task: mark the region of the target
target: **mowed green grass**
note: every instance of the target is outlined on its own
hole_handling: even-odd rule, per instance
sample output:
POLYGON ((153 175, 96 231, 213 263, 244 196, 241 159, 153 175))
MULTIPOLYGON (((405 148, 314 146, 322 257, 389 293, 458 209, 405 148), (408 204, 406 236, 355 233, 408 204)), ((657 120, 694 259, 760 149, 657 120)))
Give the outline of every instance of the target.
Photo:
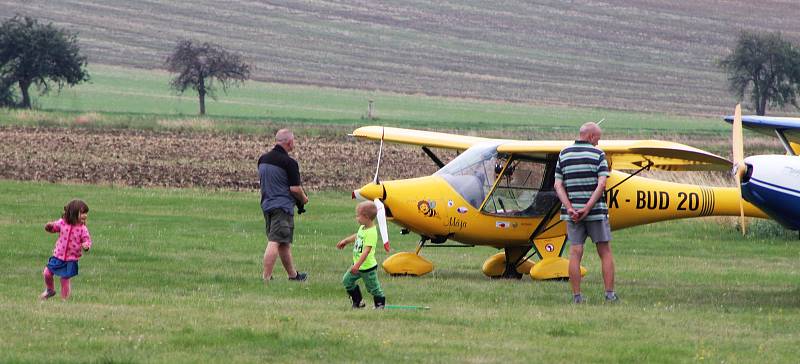
MULTIPOLYGON (((630 112, 592 108, 577 108, 450 98, 371 91, 352 90, 248 81, 242 87, 229 89, 228 93, 218 92, 218 100, 207 99, 207 118, 197 118, 198 104, 196 93, 190 90, 181 97, 168 88, 171 73, 97 65, 88 68, 93 79, 89 82, 35 99, 35 103, 43 110, 68 113, 61 122, 72 123, 79 113, 100 112, 108 123, 136 128, 177 125, 183 127, 188 123, 201 124, 211 119, 216 129, 243 131, 259 129, 265 121, 278 123, 339 125, 350 127, 373 124, 414 128, 475 130, 514 129, 574 130, 584 122, 605 119, 602 125, 605 130, 673 131, 678 130, 694 133, 727 133, 729 126, 722 121, 720 115, 697 117, 655 113, 630 112), (369 100, 374 100, 376 120, 363 120, 367 113, 369 100)), ((53 116, 19 116, 17 112, 2 111, 0 119, 3 123, 35 123, 53 116)))
MULTIPOLYGON (((430 306, 430 310, 351 310, 339 279, 350 263, 349 252, 335 249, 335 242, 354 231, 353 202, 345 192, 312 193, 308 213, 298 217, 294 250, 296 264, 311 275, 307 283, 288 282, 279 267, 274 281, 267 286, 260 279, 264 237, 257 193, 201 190, 146 189, 0 181, 0 261, 4 272, 0 285, 0 362, 358 362, 680 362, 795 362, 800 333, 800 243, 796 235, 763 228, 744 238, 729 224, 714 220, 692 220, 663 223, 615 232, 614 244, 620 304, 604 305, 601 298, 602 285, 596 253, 588 248, 584 264, 590 270, 583 287, 589 304, 572 307, 567 282, 549 282, 489 280, 479 272, 480 264, 496 250, 481 247, 426 249, 422 253, 436 264, 435 272, 421 278, 380 276, 390 304, 430 306), (58 217, 65 202, 78 196, 90 205, 89 226, 95 246, 81 261, 80 275, 73 279, 73 296, 67 303, 55 298, 41 304, 36 298, 43 288, 41 271, 54 246, 55 236, 44 232, 43 224, 58 217)), ((416 245, 413 236, 400 236, 395 226, 390 228, 396 250, 411 250, 416 245)))

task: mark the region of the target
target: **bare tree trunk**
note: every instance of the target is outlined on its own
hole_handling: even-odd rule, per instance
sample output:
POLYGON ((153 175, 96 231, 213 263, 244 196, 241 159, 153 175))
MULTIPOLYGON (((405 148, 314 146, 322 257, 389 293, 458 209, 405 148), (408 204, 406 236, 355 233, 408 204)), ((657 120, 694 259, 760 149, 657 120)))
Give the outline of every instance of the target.
POLYGON ((760 116, 764 116, 765 114, 767 99, 767 97, 762 95, 759 100, 757 107, 756 113, 760 116))
POLYGON ((198 90, 200 107, 200 116, 204 116, 206 112, 205 103, 205 99, 206 91, 204 85, 204 80, 205 79, 201 78, 198 86, 198 90))
POLYGON ((18 83, 21 91, 22 97, 22 102, 21 106, 30 109, 31 107, 31 102, 29 92, 30 82, 20 80, 18 83))

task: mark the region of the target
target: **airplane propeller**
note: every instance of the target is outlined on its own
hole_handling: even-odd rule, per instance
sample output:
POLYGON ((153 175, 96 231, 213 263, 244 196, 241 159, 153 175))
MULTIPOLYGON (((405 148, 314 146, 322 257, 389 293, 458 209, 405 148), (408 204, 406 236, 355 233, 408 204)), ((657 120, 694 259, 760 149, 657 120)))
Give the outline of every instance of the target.
POLYGON ((746 233, 746 226, 745 222, 743 204, 741 196, 741 186, 742 180, 747 168, 744 163, 743 138, 741 110, 740 104, 737 104, 735 108, 732 132, 732 142, 733 168, 732 173, 735 179, 739 193, 740 221, 741 231, 744 236, 746 233))
POLYGON ((382 150, 384 142, 385 129, 383 127, 380 141, 379 152, 377 161, 375 174, 374 176, 373 183, 378 184, 380 184, 378 177, 379 173, 380 164, 382 157, 382 150))
MULTIPOLYGON (((377 214, 376 216, 384 248, 388 253, 390 250, 389 239, 388 234, 385 207, 381 200, 375 197, 374 202, 377 208, 377 214)), ((382 133, 380 142, 378 158, 373 183, 380 184, 378 177, 379 173, 380 164, 382 157, 382 152, 384 141, 385 129, 382 128, 382 133)))
POLYGON ((384 248, 388 253, 390 250, 389 239, 388 235, 386 215, 385 208, 384 204, 378 198, 374 198, 374 202, 377 208, 377 216, 376 216, 384 248))

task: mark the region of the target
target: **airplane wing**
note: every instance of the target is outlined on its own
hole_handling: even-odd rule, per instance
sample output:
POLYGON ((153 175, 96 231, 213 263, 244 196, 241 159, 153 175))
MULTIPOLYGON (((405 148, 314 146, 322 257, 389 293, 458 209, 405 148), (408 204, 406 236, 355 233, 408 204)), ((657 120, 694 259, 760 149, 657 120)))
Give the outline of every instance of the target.
MULTIPOLYGON (((652 168, 669 171, 729 171, 731 167, 731 161, 711 153, 679 143, 656 140, 601 140, 597 146, 605 152, 607 158, 613 169, 618 170, 630 170, 639 169, 649 164, 652 168)), ((515 153, 537 158, 546 158, 546 154, 557 154, 565 147, 571 145, 574 141, 532 141, 524 142, 520 141, 501 144, 498 148, 498 152, 515 153)))
POLYGON ((460 150, 465 150, 476 144, 491 142, 502 142, 506 140, 478 137, 427 131, 398 128, 375 126, 367 126, 356 129, 351 135, 356 137, 374 140, 381 140, 382 135, 385 141, 406 144, 460 150))
MULTIPOLYGON (((708 170, 729 171, 732 163, 726 159, 699 149, 678 143, 654 140, 601 140, 598 146, 605 152, 614 170, 635 170, 650 164, 652 168, 671 171, 689 171, 708 170)), ((498 152, 521 154, 535 158, 545 159, 557 155, 563 148, 572 144, 572 140, 556 141, 519 141, 489 138, 398 128, 375 126, 367 126, 356 129, 351 135, 361 138, 379 140, 383 137, 384 141, 405 144, 461 150, 465 150, 476 144, 491 142, 499 144, 498 152)))
MULTIPOLYGON (((746 115, 741 117, 743 126, 751 130, 765 134, 778 137, 781 141, 788 153, 795 155, 800 155, 800 118, 780 117, 774 117, 751 115, 746 115)), ((727 116, 723 119, 729 123, 733 123, 733 116, 727 116)))

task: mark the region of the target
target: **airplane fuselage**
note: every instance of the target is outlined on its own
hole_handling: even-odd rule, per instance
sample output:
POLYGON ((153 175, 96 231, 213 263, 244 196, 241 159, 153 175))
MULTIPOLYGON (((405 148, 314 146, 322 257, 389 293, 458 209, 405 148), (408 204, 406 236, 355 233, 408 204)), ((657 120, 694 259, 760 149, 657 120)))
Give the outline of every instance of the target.
POLYGON ((747 175, 741 185, 743 198, 764 210, 767 214, 787 228, 794 230, 800 230, 800 157, 780 155, 760 155, 746 158, 744 162, 748 167, 747 175))
MULTIPOLYGON (((471 204, 452 188, 444 178, 437 175, 412 179, 384 182, 380 185, 367 185, 359 191, 364 198, 381 198, 385 189, 384 201, 395 223, 420 235, 441 241, 448 239, 467 244, 501 247, 529 245, 534 231, 537 239, 553 238, 566 235, 566 224, 560 221, 558 211, 548 216, 546 212, 561 205, 557 201, 549 200, 550 205, 540 207, 540 216, 519 216, 519 211, 504 211, 500 213, 488 213, 471 204)), ((711 216, 736 216, 740 213, 738 191, 734 188, 709 187, 675 183, 634 176, 619 185, 607 190, 606 199, 609 209, 609 218, 613 230, 667 220, 711 216)), ((613 170, 607 182, 608 187, 614 186, 631 175, 613 170)), ((749 216, 766 217, 761 211, 745 202, 745 214, 749 216)))

